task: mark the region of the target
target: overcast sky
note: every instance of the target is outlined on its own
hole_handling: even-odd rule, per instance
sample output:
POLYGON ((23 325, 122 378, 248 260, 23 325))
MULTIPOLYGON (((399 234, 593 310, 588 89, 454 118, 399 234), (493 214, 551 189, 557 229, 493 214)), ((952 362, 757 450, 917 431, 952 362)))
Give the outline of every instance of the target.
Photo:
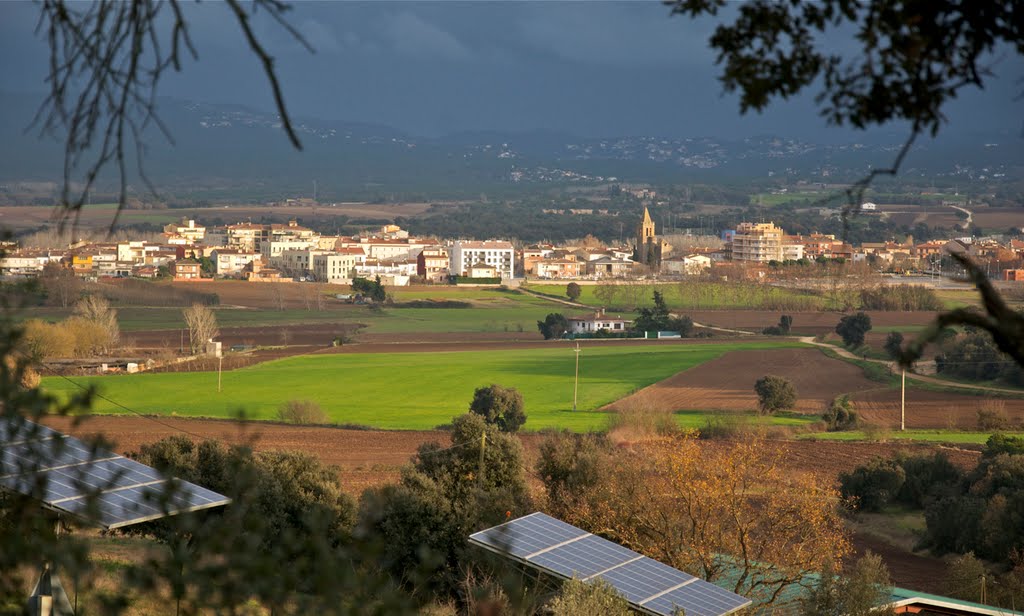
MULTIPOLYGON (((849 132, 826 129, 808 97, 776 103, 767 114, 740 117, 735 97, 722 95, 712 52, 706 47, 713 21, 674 17, 656 0, 626 2, 338 2, 296 3, 290 20, 317 50, 312 56, 270 20, 258 18, 255 25, 277 59, 289 107, 296 116, 386 124, 418 135, 436 135, 467 130, 554 130, 588 136, 647 135, 741 137, 767 133, 829 141, 849 140, 849 132)), ((223 4, 208 2, 187 7, 199 59, 162 83, 161 95, 199 101, 237 103, 268 111, 273 105, 263 74, 223 4)), ((46 47, 34 31, 38 8, 29 2, 2 2, 0 14, 0 90, 39 93, 45 89, 46 47)), ((984 93, 972 92, 951 107, 949 133, 984 131, 1020 135, 1024 123, 1021 101, 1014 101, 1024 75, 1024 61, 1011 53, 996 66, 997 78, 984 93)))

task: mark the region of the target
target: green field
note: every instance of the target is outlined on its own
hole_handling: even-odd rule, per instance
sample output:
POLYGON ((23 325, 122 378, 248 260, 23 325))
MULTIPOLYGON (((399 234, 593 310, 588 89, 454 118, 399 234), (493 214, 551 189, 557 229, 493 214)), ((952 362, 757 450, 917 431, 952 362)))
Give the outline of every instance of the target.
MULTIPOLYGON (((581 295, 577 302, 596 307, 601 306, 612 307, 653 306, 653 290, 661 291, 668 308, 676 310, 710 310, 719 309, 742 310, 826 310, 826 299, 808 291, 751 283, 705 282, 696 283, 689 281, 683 284, 663 283, 659 284, 611 285, 616 291, 610 302, 604 302, 595 295, 598 285, 581 285, 581 295)), ((565 300, 565 284, 531 284, 524 287, 530 291, 565 300)))
MULTIPOLYGON (((490 352, 358 354, 299 356, 223 373, 223 392, 217 393, 217 373, 167 373, 74 378, 74 383, 96 385, 104 397, 141 413, 186 416, 234 417, 240 409, 254 419, 273 419, 279 405, 294 398, 317 401, 334 422, 395 429, 429 429, 449 422, 453 416, 465 412, 475 388, 493 383, 516 387, 523 393, 529 418, 525 429, 562 428, 584 431, 605 429, 610 416, 596 410, 636 390, 734 350, 797 347, 799 343, 775 342, 585 347, 580 357, 579 411, 572 412, 573 382, 575 355, 570 346, 553 342, 550 349, 510 350, 490 352)), ((78 388, 61 377, 43 378, 43 389, 64 396, 78 388)), ((100 398, 93 409, 98 413, 126 413, 116 405, 100 398)))
MULTIPOLYGON (((417 308, 385 307, 377 312, 368 307, 342 304, 332 298, 325 311, 290 308, 283 310, 221 306, 213 307, 221 328, 310 323, 365 325, 367 333, 443 333, 518 331, 537 333, 537 322, 553 311, 563 312, 570 316, 587 311, 567 309, 546 300, 514 292, 503 292, 492 289, 463 289, 441 287, 437 289, 402 290, 394 294, 396 302, 428 299, 470 301, 472 308, 417 308)), ((185 327, 181 308, 133 306, 116 307, 122 332, 149 330, 176 330, 185 327)), ((25 312, 24 317, 58 321, 70 315, 71 309, 35 308, 30 312, 25 312)))
MULTIPOLYGON (((882 435, 872 436, 863 431, 827 432, 811 433, 801 435, 797 438, 821 440, 846 441, 883 440, 906 440, 963 444, 984 444, 993 433, 989 432, 974 432, 950 430, 930 430, 914 429, 902 431, 897 430, 885 431, 882 435)), ((1024 436, 1024 433, 1005 433, 1012 436, 1024 436)))

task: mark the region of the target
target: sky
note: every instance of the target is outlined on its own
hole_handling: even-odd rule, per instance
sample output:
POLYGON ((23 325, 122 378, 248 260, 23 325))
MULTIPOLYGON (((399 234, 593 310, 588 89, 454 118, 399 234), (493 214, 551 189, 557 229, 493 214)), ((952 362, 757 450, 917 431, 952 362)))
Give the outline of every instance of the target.
MULTIPOLYGON (((851 140, 851 131, 831 129, 817 115, 810 95, 774 103, 766 113, 741 116, 736 96, 723 94, 713 52, 706 43, 716 22, 669 15, 668 9, 655 0, 619 2, 503 2, 478 0, 471 2, 296 2, 288 20, 317 51, 311 54, 264 14, 254 20, 255 29, 276 59, 290 112, 295 116, 383 124, 420 136, 435 136, 465 131, 553 131, 591 137, 639 135, 667 137, 707 136, 733 138, 771 134, 831 142, 851 140)), ((268 111, 274 106, 260 66, 223 3, 185 4, 199 61, 186 61, 181 73, 171 74, 161 84, 160 95, 196 101, 240 104, 268 111)), ((1024 87, 1024 59, 1011 53, 996 64, 996 77, 984 92, 971 92, 950 106, 948 133, 977 132, 1020 135, 1024 125, 1021 100, 1013 100, 1024 87)), ((0 88, 9 92, 44 92, 47 52, 42 36, 34 32, 39 8, 30 2, 3 2, 0 7, 0 88)), ((875 134, 904 135, 904 128, 890 125, 875 134)))

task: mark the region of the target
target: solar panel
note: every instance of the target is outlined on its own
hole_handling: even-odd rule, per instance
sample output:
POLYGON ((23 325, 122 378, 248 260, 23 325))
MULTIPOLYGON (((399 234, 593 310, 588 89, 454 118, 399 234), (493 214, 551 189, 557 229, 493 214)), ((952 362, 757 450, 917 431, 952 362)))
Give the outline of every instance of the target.
POLYGON ((723 616, 750 605, 750 600, 602 538, 542 513, 537 512, 473 534, 469 542, 500 554, 512 557, 533 567, 566 579, 575 577, 587 581, 601 579, 612 585, 637 611, 660 616, 671 616, 680 608, 689 616, 723 616))
POLYGON ((170 480, 155 469, 109 451, 91 447, 79 440, 38 424, 16 418, 0 417, 0 487, 39 499, 48 508, 82 518, 105 529, 112 529, 161 518, 170 515, 225 505, 231 499, 191 483, 170 480))

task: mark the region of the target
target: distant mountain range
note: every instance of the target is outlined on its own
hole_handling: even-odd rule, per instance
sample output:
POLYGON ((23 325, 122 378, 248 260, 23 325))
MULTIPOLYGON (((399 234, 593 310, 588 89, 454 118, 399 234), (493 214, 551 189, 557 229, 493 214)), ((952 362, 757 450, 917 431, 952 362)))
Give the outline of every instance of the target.
MULTIPOLYGON (((819 144, 776 136, 759 136, 733 142, 707 137, 672 139, 649 137, 584 138, 552 132, 513 133, 491 132, 458 133, 440 138, 419 138, 386 126, 297 118, 295 123, 305 151, 294 151, 281 131, 278 116, 241 107, 161 99, 158 114, 174 139, 173 147, 154 129, 147 135, 146 172, 159 188, 179 196, 267 197, 309 193, 315 180, 322 198, 339 200, 416 191, 432 198, 474 196, 483 191, 500 193, 547 184, 610 182, 683 182, 729 178, 850 179, 873 167, 890 165, 901 144, 897 135, 890 142, 819 144)), ((1024 142, 1019 134, 921 142, 908 158, 903 173, 910 176, 955 176, 967 179, 989 179, 1020 174, 1024 166, 1024 142)), ((39 96, 0 93, 0 183, 60 181, 62 164, 62 145, 54 139, 40 139, 37 131, 26 131, 39 103, 39 96)))

